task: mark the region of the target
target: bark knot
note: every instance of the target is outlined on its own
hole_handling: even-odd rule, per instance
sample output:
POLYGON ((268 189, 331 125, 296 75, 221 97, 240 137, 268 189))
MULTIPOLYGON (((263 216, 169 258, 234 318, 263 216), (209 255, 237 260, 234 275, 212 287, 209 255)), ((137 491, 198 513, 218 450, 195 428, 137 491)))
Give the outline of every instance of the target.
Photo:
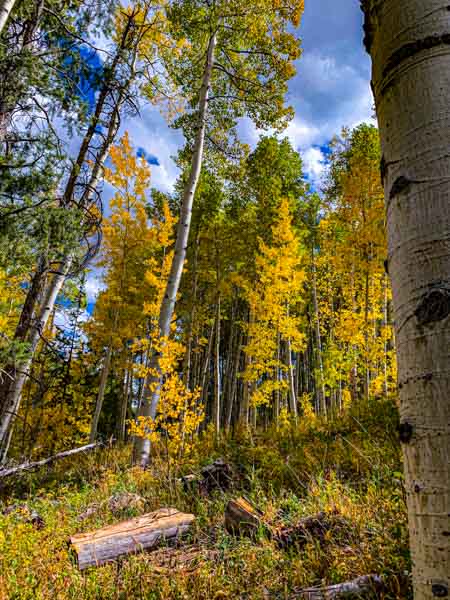
POLYGON ((403 192, 407 192, 412 182, 411 180, 404 176, 399 176, 395 181, 390 191, 390 201, 396 196, 403 192))
POLYGON ((420 326, 428 325, 437 322, 442 321, 450 315, 450 288, 446 285, 441 285, 435 287, 426 293, 419 305, 414 313, 420 326))
POLYGON ((409 423, 405 422, 400 424, 398 429, 400 441, 405 444, 407 444, 411 441, 413 433, 413 426, 409 423))
POLYGON ((432 593, 434 597, 441 597, 441 598, 449 596, 449 592, 448 587, 446 584, 442 583, 436 583, 432 585, 432 593))

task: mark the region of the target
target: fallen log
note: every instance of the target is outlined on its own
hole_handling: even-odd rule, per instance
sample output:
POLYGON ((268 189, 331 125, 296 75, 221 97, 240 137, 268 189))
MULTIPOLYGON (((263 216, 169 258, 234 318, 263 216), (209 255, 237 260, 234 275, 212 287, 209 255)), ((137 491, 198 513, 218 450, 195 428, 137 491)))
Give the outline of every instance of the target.
POLYGON ((274 537, 279 547, 286 548, 295 545, 302 547, 309 541, 314 541, 323 546, 328 539, 332 538, 336 542, 345 545, 351 542, 355 535, 354 528, 349 521, 342 516, 336 513, 331 513, 321 512, 316 515, 311 516, 301 519, 294 525, 280 528, 274 533, 274 537))
POLYGON ((0 469, 0 478, 11 476, 26 471, 34 470, 52 463, 58 460, 81 453, 90 451, 102 446, 104 445, 99 442, 86 445, 81 447, 58 453, 48 458, 39 461, 23 463, 17 466, 9 468, 0 469))
POLYGON ((230 500, 227 505, 225 513, 225 527, 228 532, 233 534, 252 535, 261 527, 266 527, 262 519, 263 513, 255 507, 246 499, 240 496, 239 498, 230 500))
POLYGON ((291 526, 277 526, 271 525, 264 519, 264 515, 246 499, 242 497, 229 501, 225 511, 225 527, 230 534, 252 535, 259 528, 263 527, 267 535, 272 538, 279 547, 283 549, 296 545, 302 547, 312 540, 323 546, 330 539, 342 545, 348 544, 353 538, 355 534, 349 521, 337 513, 327 513, 323 512, 301 519, 295 524, 291 526))
POLYGON ((365 597, 379 598, 379 593, 384 589, 384 584, 382 578, 376 575, 368 575, 359 577, 351 581, 324 587, 312 587, 301 590, 291 599, 314 600, 336 600, 344 598, 356 597, 360 598, 365 597))
POLYGON ((94 532, 74 535, 70 539, 70 543, 76 554, 79 569, 83 570, 91 566, 98 566, 114 560, 121 556, 138 552, 155 547, 160 541, 176 539, 187 532, 195 519, 194 515, 182 513, 173 508, 164 508, 155 512, 146 514, 140 517, 102 528, 94 532))

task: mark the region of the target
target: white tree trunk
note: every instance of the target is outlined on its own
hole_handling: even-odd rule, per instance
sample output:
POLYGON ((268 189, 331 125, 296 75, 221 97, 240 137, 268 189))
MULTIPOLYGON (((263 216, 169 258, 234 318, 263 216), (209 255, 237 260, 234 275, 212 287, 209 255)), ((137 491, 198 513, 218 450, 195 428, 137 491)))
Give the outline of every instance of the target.
POLYGON ((28 354, 27 359, 17 366, 18 372, 8 391, 4 409, 1 416, 0 425, 0 437, 1 459, 2 463, 6 458, 10 438, 9 434, 20 406, 22 390, 29 373, 34 354, 38 345, 39 341, 54 307, 57 297, 61 290, 65 280, 66 275, 70 268, 71 261, 69 260, 60 264, 58 273, 54 275, 46 290, 44 299, 37 315, 34 320, 27 340, 28 346, 27 350, 28 354))
POLYGON ((316 339, 317 353, 317 366, 319 373, 319 380, 317 383, 318 406, 320 413, 326 416, 327 412, 324 378, 323 360, 322 353, 322 345, 320 327, 320 319, 317 294, 317 286, 316 269, 314 253, 314 248, 312 251, 312 268, 313 300, 314 322, 316 339))
POLYGON ((105 357, 101 374, 99 388, 96 403, 96 405, 91 425, 90 438, 90 443, 94 443, 97 436, 97 432, 98 424, 103 404, 105 391, 110 369, 112 354, 112 346, 110 345, 107 350, 106 356, 105 357))
MULTIPOLYGON (((193 150, 190 174, 184 190, 173 259, 164 297, 162 302, 158 325, 161 338, 167 338, 170 333, 170 328, 185 260, 191 222, 193 202, 202 167, 203 160, 209 93, 211 84, 217 38, 217 34, 213 33, 209 41, 207 56, 199 101, 199 116, 198 129, 193 150)), ((145 398, 140 411, 140 416, 147 417, 154 419, 157 413, 160 396, 159 385, 149 398, 145 398)), ((142 466, 148 465, 150 456, 150 440, 141 438, 135 438, 135 456, 142 466)), ((159 361, 157 355, 153 355, 150 365, 152 372, 159 371, 159 361)), ((152 375, 146 383, 147 389, 155 379, 152 375)))
POLYGON ((291 341, 290 338, 287 342, 287 349, 288 366, 289 388, 289 397, 290 411, 296 420, 298 415, 297 406, 297 400, 295 386, 294 369, 292 361, 292 352, 291 341))
POLYGON ((400 436, 403 443, 415 600, 449 597, 450 591, 450 154, 450 14, 448 0, 364 0, 363 5, 366 15, 366 48, 371 54, 373 66, 373 84, 382 143, 382 171, 386 198, 389 250, 389 271, 392 279, 401 417, 400 436))
POLYGON ((14 7, 16 0, 0 0, 0 35, 5 27, 7 23, 10 14, 14 7))
POLYGON ((221 418, 221 391, 220 368, 220 338, 221 334, 220 321, 220 294, 217 301, 216 327, 215 336, 214 368, 214 405, 213 416, 216 435, 219 435, 220 431, 221 418))

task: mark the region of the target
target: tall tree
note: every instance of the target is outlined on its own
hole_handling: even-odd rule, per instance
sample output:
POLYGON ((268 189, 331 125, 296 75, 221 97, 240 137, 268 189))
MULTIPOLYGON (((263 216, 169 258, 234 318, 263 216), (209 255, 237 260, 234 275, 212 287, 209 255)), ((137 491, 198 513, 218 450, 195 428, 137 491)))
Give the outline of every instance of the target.
POLYGON ((415 599, 420 600, 450 596, 450 547, 449 526, 450 504, 450 257, 449 231, 450 157, 448 151, 450 78, 449 17, 448 2, 441 0, 363 0, 362 7, 365 13, 365 45, 372 58, 372 81, 381 136, 382 152, 381 169, 385 192, 389 251, 388 265, 393 287, 393 300, 398 361, 398 379, 401 418, 400 433, 403 446, 415 599))
MULTIPOLYGON (((260 127, 281 126, 292 112, 283 106, 287 82, 294 73, 293 61, 300 55, 298 41, 287 29, 289 24, 298 25, 304 2, 292 1, 281 4, 260 0, 254 2, 214 0, 206 3, 200 0, 178 0, 171 5, 170 15, 174 35, 186 40, 186 47, 181 60, 168 62, 168 74, 179 84, 191 110, 177 122, 185 133, 191 157, 189 171, 183 193, 174 256, 160 313, 159 326, 162 340, 168 337, 186 254, 194 198, 201 171, 206 140, 216 149, 226 147, 238 118, 247 115, 260 127)), ((155 381, 148 381, 148 387, 154 389, 142 404, 140 417, 155 420, 159 402, 158 376, 155 381)), ((141 464, 146 465, 150 458, 150 438, 145 438, 137 443, 135 455, 141 464)), ((158 373, 158 357, 155 353, 152 358, 152 373, 158 373)))
POLYGON ((52 259, 42 257, 47 268, 37 273, 39 277, 31 286, 24 304, 26 310, 25 321, 21 318, 16 333, 27 346, 28 356, 8 366, 9 376, 0 387, 0 443, 4 459, 7 452, 11 428, 19 408, 22 390, 37 346, 59 294, 68 276, 87 265, 98 249, 98 227, 102 210, 98 187, 102 178, 104 163, 119 129, 121 113, 127 105, 130 110, 135 110, 134 94, 138 94, 143 82, 151 84, 146 70, 141 69, 140 57, 143 53, 149 60, 159 40, 159 26, 161 22, 161 12, 152 0, 119 9, 116 19, 117 35, 109 63, 104 67, 104 75, 93 113, 79 147, 78 153, 71 166, 60 196, 55 201, 62 210, 65 220, 78 215, 78 227, 69 229, 69 239, 64 238, 52 259), (35 286, 39 293, 34 292, 35 286), (43 299, 38 303, 39 296, 43 299))

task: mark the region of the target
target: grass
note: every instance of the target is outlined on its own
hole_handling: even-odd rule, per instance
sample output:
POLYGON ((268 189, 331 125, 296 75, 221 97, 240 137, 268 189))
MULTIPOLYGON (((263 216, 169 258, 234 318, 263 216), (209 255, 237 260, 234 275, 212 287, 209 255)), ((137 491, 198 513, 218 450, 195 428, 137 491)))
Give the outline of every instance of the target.
POLYGON ((313 423, 250 434, 238 433, 218 441, 208 434, 198 444, 190 462, 169 470, 161 456, 147 472, 130 466, 130 448, 125 446, 102 450, 90 455, 65 460, 47 471, 24 475, 8 482, 1 492, 0 537, 0 599, 126 599, 139 598, 151 600, 184 599, 246 599, 289 598, 300 588, 323 583, 335 583, 372 573, 383 575, 387 585, 384 599, 411 598, 407 574, 409 566, 405 503, 395 423, 395 412, 387 405, 378 405, 365 415, 349 416, 335 424, 313 423), (105 566, 80 572, 67 544, 70 534, 92 530, 139 513, 139 509, 126 509, 119 513, 111 511, 107 500, 113 495, 124 491, 136 493, 145 498, 145 512, 170 505, 198 516, 193 531, 178 549, 168 548, 127 557, 105 566), (254 539, 240 539, 227 533, 223 524, 224 511, 229 498, 243 493, 264 512, 268 521, 275 525, 294 524, 301 518, 322 512, 338 513, 350 523, 350 529, 283 550, 262 533, 254 539), (184 491, 176 480, 181 474, 195 471, 220 455, 233 466, 236 488, 225 493, 217 491, 206 497, 184 491), (40 528, 27 518, 33 509, 45 522, 40 528), (92 505, 97 510, 82 521, 79 517, 92 505), (193 559, 183 563, 185 548, 192 552, 193 559))

